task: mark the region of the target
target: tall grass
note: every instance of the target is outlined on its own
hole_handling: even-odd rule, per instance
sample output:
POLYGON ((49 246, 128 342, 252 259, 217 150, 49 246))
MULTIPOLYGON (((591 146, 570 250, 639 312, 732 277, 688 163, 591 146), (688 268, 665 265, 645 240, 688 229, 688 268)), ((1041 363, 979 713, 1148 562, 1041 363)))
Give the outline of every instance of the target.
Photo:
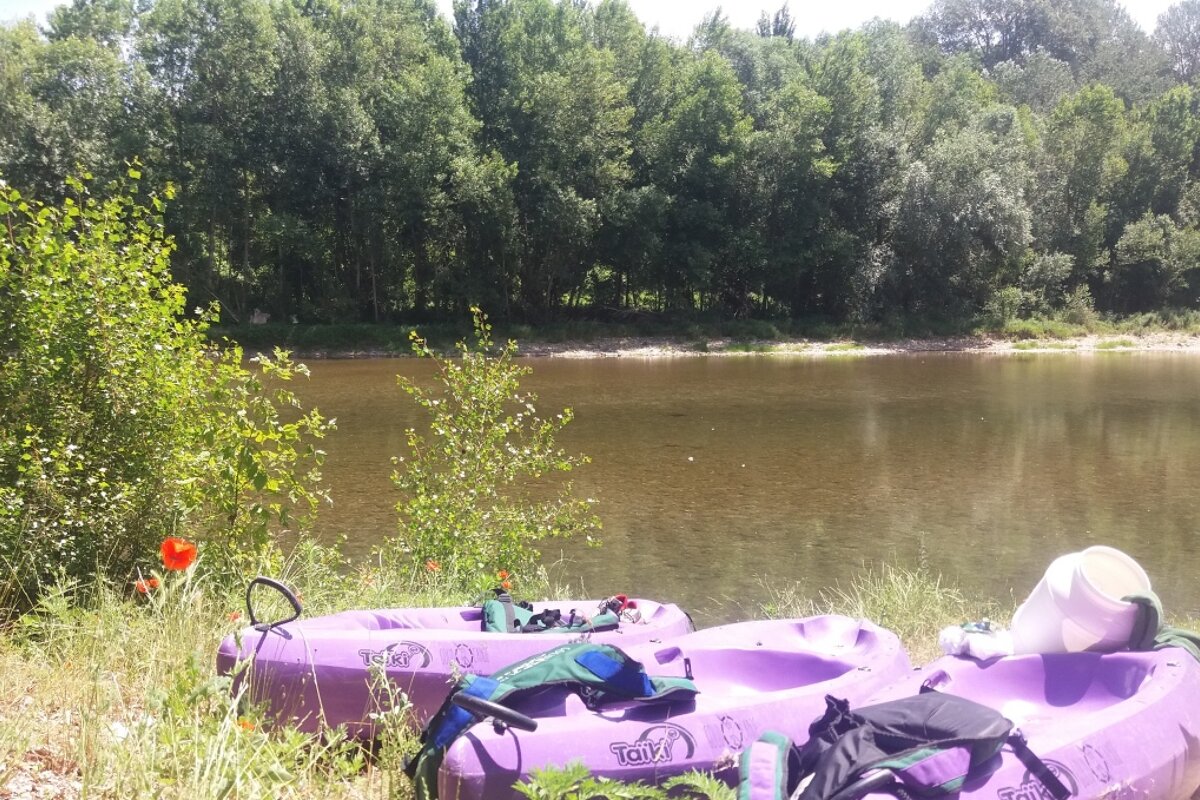
POLYGON ((938 633, 947 626, 985 619, 1006 624, 1015 609, 992 600, 969 596, 923 566, 910 568, 887 565, 867 569, 844 586, 838 585, 809 596, 800 585, 774 587, 762 611, 771 618, 802 617, 814 614, 833 613, 868 619, 896 633, 904 644, 914 664, 920 665, 942 654, 938 647, 938 633))
MULTIPOLYGON (((64 584, 48 592, 34 610, 0 631, 0 798, 9 786, 40 787, 64 797, 257 798, 261 797, 404 800, 413 796, 410 783, 402 773, 403 759, 416 747, 415 735, 402 713, 389 714, 380 741, 370 751, 334 731, 317 738, 287 727, 264 725, 258 711, 232 692, 230 678, 216 675, 215 658, 220 640, 246 625, 242 588, 222 586, 190 574, 172 573, 147 597, 107 584, 64 584)), ((305 617, 354 608, 444 606, 470 603, 452 574, 423 570, 405 574, 367 564, 351 571, 332 549, 301 541, 286 560, 281 577, 303 600, 305 617)), ((533 576, 519 588, 530 594, 550 596, 564 593, 543 576, 533 576)), ((254 602, 259 616, 271 617, 271 593, 254 602)), ((400 713, 401 695, 390 693, 400 713)))
MULTIPOLYGON (((0 637, 0 753, 0 795, 8 780, 61 783, 67 796, 195 798, 404 798, 411 795, 407 780, 399 772, 404 750, 413 744, 407 731, 374 754, 334 732, 318 739, 287 728, 265 729, 255 709, 231 694, 229 677, 216 675, 214 660, 219 641, 245 624, 241 612, 225 593, 185 581, 166 581, 153 598, 133 598, 104 586, 89 592, 86 600, 78 601, 73 587, 60 587, 0 637)), ((403 598, 385 586, 365 595, 407 605, 437 597, 437 587, 425 585, 403 598)), ((327 610, 363 595, 345 589, 338 603, 330 594, 320 599, 327 610)))

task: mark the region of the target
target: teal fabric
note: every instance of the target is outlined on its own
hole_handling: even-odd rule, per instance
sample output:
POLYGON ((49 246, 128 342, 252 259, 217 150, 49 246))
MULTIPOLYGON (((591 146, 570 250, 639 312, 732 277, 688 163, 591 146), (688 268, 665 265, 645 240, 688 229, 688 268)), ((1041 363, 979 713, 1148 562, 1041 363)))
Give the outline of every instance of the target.
POLYGON ((737 800, 787 800, 787 769, 792 748, 791 739, 775 731, 766 731, 749 747, 744 750, 740 756, 737 800))
POLYGON ((570 612, 562 617, 563 625, 540 626, 533 630, 524 630, 535 617, 535 612, 511 602, 507 603, 498 599, 492 599, 484 602, 482 609, 483 618, 481 628, 484 632, 509 632, 574 634, 618 628, 620 620, 618 616, 610 612, 601 613, 589 618, 582 615, 575 615, 573 619, 570 612), (511 612, 515 629, 509 627, 507 612, 511 612))
POLYGON ((1146 651, 1163 649, 1167 647, 1177 647, 1183 649, 1200 662, 1200 633, 1176 627, 1167 626, 1162 623, 1163 612, 1161 602, 1155 593, 1149 591, 1143 594, 1127 596, 1123 600, 1137 604, 1138 612, 1130 639, 1129 649, 1135 651, 1146 651))
POLYGON ((453 704, 450 699, 458 691, 499 703, 525 692, 557 684, 572 690, 589 689, 584 699, 593 707, 616 701, 633 699, 653 703, 663 703, 692 698, 698 691, 692 681, 684 678, 651 678, 645 674, 643 666, 615 646, 576 642, 558 646, 546 652, 515 663, 487 677, 465 675, 421 733, 421 748, 408 766, 407 771, 414 783, 417 800, 429 800, 437 797, 437 774, 448 746, 478 720, 473 714, 453 704))
POLYGON ((483 622, 481 627, 482 631, 500 633, 512 631, 507 622, 507 609, 512 611, 514 623, 519 626, 526 624, 533 613, 510 602, 506 603, 496 599, 492 599, 484 602, 482 609, 483 622))

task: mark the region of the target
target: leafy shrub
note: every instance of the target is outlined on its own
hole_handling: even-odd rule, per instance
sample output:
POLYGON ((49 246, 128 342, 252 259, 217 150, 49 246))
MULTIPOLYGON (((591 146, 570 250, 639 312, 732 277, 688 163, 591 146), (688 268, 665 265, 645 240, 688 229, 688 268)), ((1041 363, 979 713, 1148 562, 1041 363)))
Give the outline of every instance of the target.
POLYGON ((475 347, 458 342, 459 360, 438 357, 421 337, 413 333, 413 353, 435 361, 440 391, 429 391, 402 377, 398 383, 431 417, 428 437, 411 428, 406 433, 409 456, 393 459, 398 467, 392 479, 404 496, 398 504, 399 535, 383 549, 390 562, 404 561, 451 575, 460 585, 487 588, 500 570, 519 577, 531 575, 538 566, 537 542, 548 537, 587 535, 600 527, 591 510, 592 501, 572 497, 572 484, 554 485, 553 473, 566 473, 589 459, 569 456, 555 445, 555 437, 573 418, 569 408, 547 420, 537 415, 535 394, 520 392, 520 380, 532 370, 513 361, 518 347, 512 340, 493 353, 490 324, 480 310, 474 309, 475 347))
POLYGON ((254 557, 268 550, 267 518, 289 523, 288 509, 298 504, 311 511, 318 496, 313 483, 320 453, 300 442, 323 434, 326 426, 317 414, 297 412, 285 423, 278 408, 297 405, 288 391, 268 391, 264 380, 287 380, 300 371, 283 354, 261 363, 261 376, 243 368, 240 349, 218 350, 204 335, 216 309, 186 315, 184 288, 172 281, 168 264, 173 245, 161 228, 164 199, 152 194, 143 205, 123 186, 112 186, 104 198, 92 197, 82 180, 69 181, 74 194, 57 207, 24 199, 14 190, 0 184, 0 404, 0 561, 6 568, 0 583, 0 606, 34 601, 42 584, 52 577, 87 578, 97 573, 124 581, 165 536, 184 533, 218 545, 226 554, 245 546, 254 557))
POLYGON ((998 332, 1008 337, 1019 340, 1027 339, 1066 338, 1085 335, 1088 331, 1084 326, 1069 323, 1059 319, 1039 318, 1009 320, 998 332))
POLYGON ((1089 328, 1094 327, 1098 320, 1093 299, 1090 291, 1086 285, 1080 285, 1067 295, 1061 313, 1062 320, 1068 323, 1085 326, 1089 328))
POLYGON ((593 777, 587 767, 579 761, 574 761, 561 768, 533 769, 529 781, 517 785, 515 789, 528 800, 666 800, 670 798, 683 798, 699 800, 734 800, 735 791, 712 776, 698 771, 692 771, 663 781, 660 787, 639 782, 626 783, 603 777, 593 777))
POLYGON ((1020 278, 1021 288, 1028 294, 1042 298, 1048 307, 1056 307, 1062 304, 1065 297, 1064 286, 1071 274, 1074 262, 1073 256, 1059 252, 1043 253, 1030 252, 1023 263, 1020 278))
POLYGON ((985 316, 998 326, 1002 326, 1009 321, 1017 318, 1026 302, 1025 294, 1020 288, 1013 286, 1006 286, 995 291, 984 305, 983 311, 985 316))
POLYGON ((209 559, 209 571, 221 571, 231 579, 279 567, 278 533, 311 528, 321 502, 329 499, 321 484, 324 454, 316 445, 334 426, 315 409, 304 411, 297 395, 287 387, 292 381, 310 374, 304 365, 294 363, 286 351, 276 350, 272 358, 262 354, 251 359, 257 370, 244 368, 241 348, 230 345, 220 351, 210 347, 201 363, 207 375, 197 415, 187 424, 186 436, 194 443, 179 453, 181 468, 179 507, 191 533, 216 546, 209 559))

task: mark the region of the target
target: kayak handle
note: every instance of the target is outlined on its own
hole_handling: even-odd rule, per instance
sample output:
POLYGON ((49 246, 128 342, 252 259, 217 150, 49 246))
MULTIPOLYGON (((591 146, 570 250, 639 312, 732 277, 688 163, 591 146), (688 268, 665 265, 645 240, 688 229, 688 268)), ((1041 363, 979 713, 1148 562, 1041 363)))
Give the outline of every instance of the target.
POLYGON ((251 580, 247 586, 245 598, 247 611, 251 626, 263 631, 284 624, 289 623, 299 618, 302 608, 300 601, 289 588, 277 580, 262 576, 258 576, 251 580), (275 622, 265 623, 258 620, 255 614, 252 601, 253 588, 257 585, 262 585, 274 589, 283 595, 293 608, 294 612, 290 617, 275 622))
POLYGON ((491 701, 457 691, 451 698, 452 703, 480 717, 491 717, 493 721, 493 727, 498 734, 503 732, 510 727, 529 732, 535 732, 539 726, 537 721, 513 709, 491 701))

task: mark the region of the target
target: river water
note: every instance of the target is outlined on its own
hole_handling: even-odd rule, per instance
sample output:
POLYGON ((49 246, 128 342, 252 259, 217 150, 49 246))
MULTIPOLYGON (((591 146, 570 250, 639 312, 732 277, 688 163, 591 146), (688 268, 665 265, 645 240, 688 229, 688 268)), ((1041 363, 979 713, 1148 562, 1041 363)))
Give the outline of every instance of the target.
MULTIPOLYGON (((1054 556, 1098 543, 1125 549, 1146 568, 1168 611, 1195 614, 1200 607, 1197 549, 1200 533, 1200 357, 1183 354, 1097 352, 1089 354, 928 354, 849 358, 757 357, 626 359, 530 359, 534 372, 523 385, 539 394, 538 411, 551 414, 569 405, 577 416, 559 439, 565 449, 594 459, 572 473, 579 493, 598 499, 604 545, 597 549, 550 542, 554 576, 593 596, 622 592, 678 602, 706 622, 750 616, 774 586, 798 583, 808 592, 845 583, 865 568, 889 562, 912 568, 922 563, 971 592, 1020 601, 1054 556)), ((302 397, 339 422, 328 442, 326 473, 336 504, 322 511, 321 534, 347 533, 351 554, 362 556, 396 527, 390 457, 404 454, 404 427, 423 424, 414 402, 395 385, 397 373, 427 382, 432 365, 412 358, 316 361, 302 397)))

